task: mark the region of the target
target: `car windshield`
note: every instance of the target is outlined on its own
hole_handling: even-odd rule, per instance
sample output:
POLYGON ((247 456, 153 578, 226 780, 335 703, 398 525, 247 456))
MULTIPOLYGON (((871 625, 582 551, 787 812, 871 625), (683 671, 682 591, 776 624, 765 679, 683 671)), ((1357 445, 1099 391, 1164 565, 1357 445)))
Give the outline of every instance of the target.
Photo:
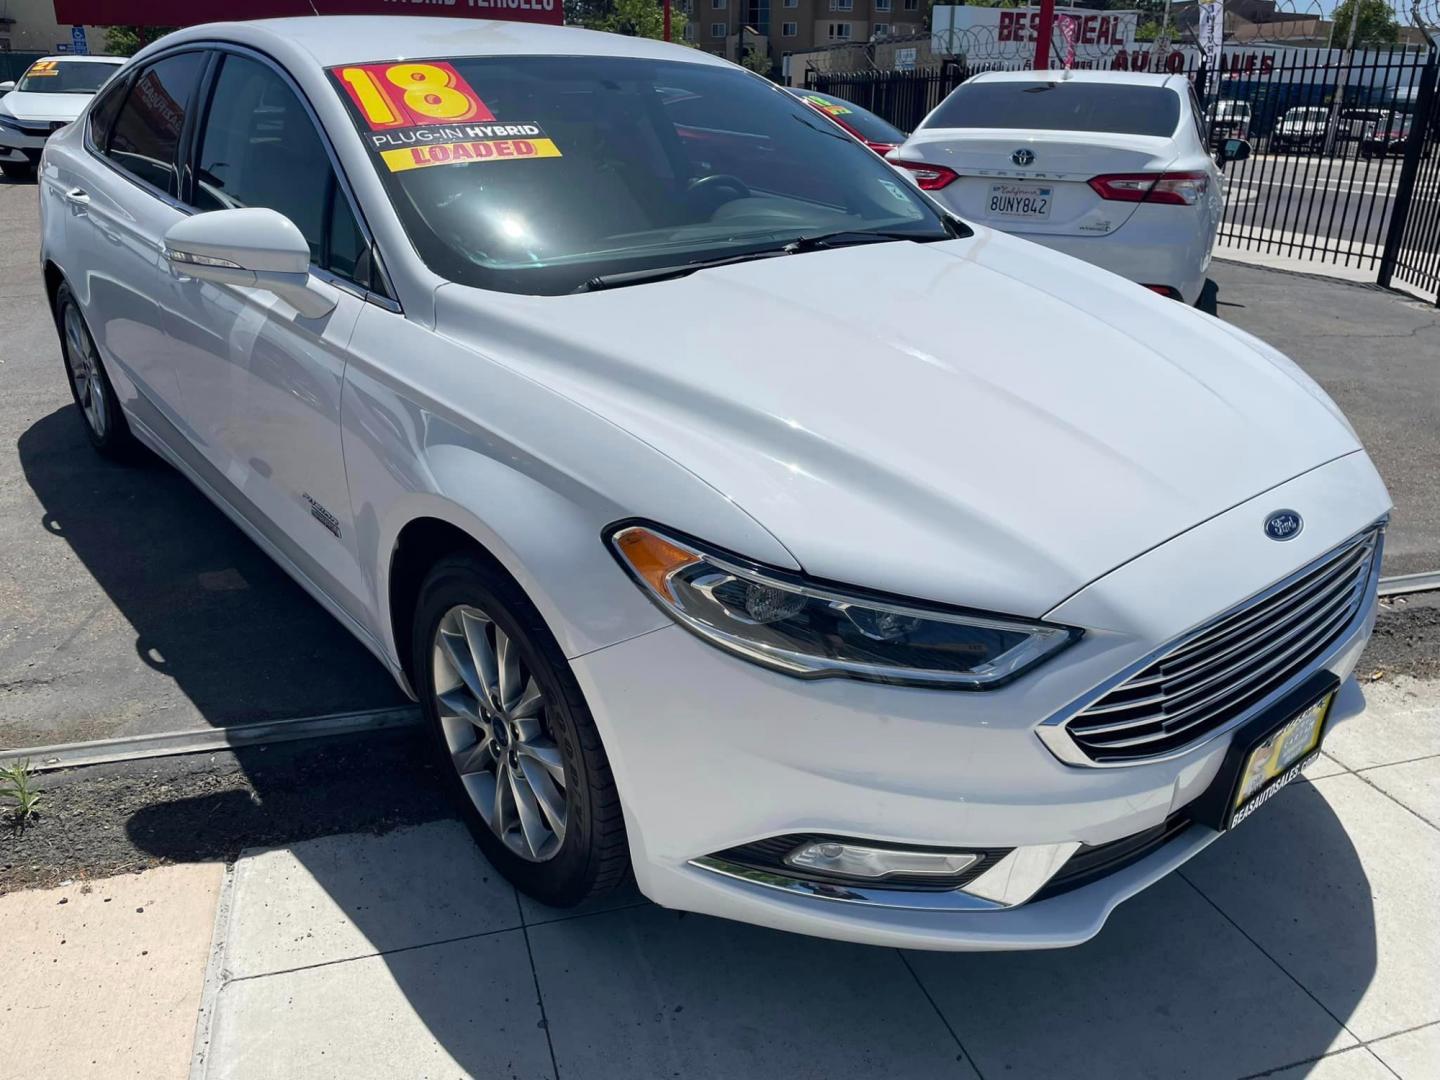
POLYGON ((794 94, 807 103, 835 119, 865 140, 878 143, 899 145, 905 141, 905 134, 875 114, 857 105, 834 96, 813 91, 793 90, 794 94))
POLYGON ((1180 115, 1180 95, 1161 86, 1080 81, 1051 82, 983 79, 964 83, 951 93, 922 124, 923 128, 983 128, 1029 130, 1074 131, 1168 137, 1175 133, 1180 115))
POLYGON ((19 81, 15 89, 20 92, 74 94, 90 95, 95 93, 116 70, 120 65, 94 62, 55 60, 41 60, 32 64, 19 81))
POLYGON ((1322 120, 1326 118, 1328 114, 1328 110, 1321 108, 1297 108, 1292 110, 1287 114, 1287 118, 1303 121, 1311 121, 1322 120))
POLYGON ((511 292, 554 295, 582 287, 596 278, 786 249, 797 241, 841 232, 856 242, 889 238, 940 239, 954 235, 936 208, 876 156, 779 88, 741 70, 709 64, 632 58, 520 56, 356 65, 331 70, 418 254, 433 271, 456 282, 511 292))

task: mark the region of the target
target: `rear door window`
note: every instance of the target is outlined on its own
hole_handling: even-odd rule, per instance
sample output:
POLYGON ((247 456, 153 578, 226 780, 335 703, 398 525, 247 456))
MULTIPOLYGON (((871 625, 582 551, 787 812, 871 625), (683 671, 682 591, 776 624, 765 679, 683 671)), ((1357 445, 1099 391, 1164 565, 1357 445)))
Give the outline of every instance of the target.
POLYGON ((178 193, 178 156, 186 115, 193 105, 194 94, 205 62, 205 53, 189 52, 164 58, 142 70, 132 82, 124 103, 116 118, 105 153, 120 168, 173 197, 178 193))
POLYGON ((1180 95, 1167 87, 1130 84, 1075 81, 1052 82, 1007 80, 985 81, 970 81, 957 88, 921 126, 925 128, 986 128, 1024 130, 1077 131, 1167 137, 1174 135, 1180 120, 1180 95))

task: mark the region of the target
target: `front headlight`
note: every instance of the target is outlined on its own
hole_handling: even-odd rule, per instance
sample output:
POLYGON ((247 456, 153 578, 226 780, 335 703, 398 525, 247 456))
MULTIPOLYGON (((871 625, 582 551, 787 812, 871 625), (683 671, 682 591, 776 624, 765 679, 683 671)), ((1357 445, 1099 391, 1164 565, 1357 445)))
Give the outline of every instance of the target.
POLYGON ((1001 685, 1081 637, 1078 629, 1007 617, 922 605, 814 583, 796 575, 756 565, 645 525, 627 524, 612 529, 607 538, 614 555, 652 600, 677 622, 713 644, 749 660, 801 678, 845 677, 896 684, 983 691, 1001 685))

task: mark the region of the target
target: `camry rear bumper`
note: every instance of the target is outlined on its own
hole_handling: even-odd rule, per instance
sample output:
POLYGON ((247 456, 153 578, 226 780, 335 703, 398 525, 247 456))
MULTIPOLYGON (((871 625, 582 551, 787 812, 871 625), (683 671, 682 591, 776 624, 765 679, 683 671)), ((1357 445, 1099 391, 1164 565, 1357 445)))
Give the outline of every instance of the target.
MULTIPOLYGON (((1187 820, 1185 811, 1221 783, 1233 725, 1175 756, 1111 767, 1065 763, 1038 737, 1038 727, 1167 642, 1182 636, 1236 601, 1261 593, 1385 513, 1389 502, 1367 458, 1357 453, 1313 471, 1198 527, 1100 579, 1048 614, 1052 620, 1086 628, 1086 638, 1025 679, 986 693, 947 692, 836 680, 802 681, 734 659, 674 626, 571 660, 608 748, 625 811, 637 881, 648 897, 663 905, 823 936, 886 945, 953 950, 1043 948, 1077 944, 1096 934, 1113 908, 1218 838, 1211 819, 1187 820), (840 882, 778 861, 795 837, 839 838, 873 846, 977 853, 977 875, 945 890, 840 882), (1276 505, 1299 506, 1313 524, 1288 544, 1267 540, 1259 526, 1276 505)), ((1350 676, 1373 626, 1374 582, 1360 612, 1302 673, 1307 679, 1328 671, 1342 685, 1329 719, 1332 725, 1363 710, 1363 696, 1350 676)))
POLYGON ((1198 221, 1198 208, 1140 205, 1121 227, 1106 235, 1066 235, 1024 234, 1024 238, 1103 268, 1142 285, 1168 287, 1177 291, 1183 302, 1192 306, 1199 299, 1205 283, 1210 260, 1213 237, 1198 221))

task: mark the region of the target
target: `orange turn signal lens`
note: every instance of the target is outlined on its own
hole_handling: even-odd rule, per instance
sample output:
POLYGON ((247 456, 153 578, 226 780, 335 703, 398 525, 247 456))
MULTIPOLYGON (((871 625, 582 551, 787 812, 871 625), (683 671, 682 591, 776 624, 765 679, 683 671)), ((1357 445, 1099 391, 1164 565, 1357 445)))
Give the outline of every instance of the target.
POLYGON ((676 572, 702 560, 696 552, 682 547, 642 527, 632 526, 618 531, 612 539, 615 548, 636 574, 658 595, 672 603, 677 601, 670 588, 669 579, 676 572))

